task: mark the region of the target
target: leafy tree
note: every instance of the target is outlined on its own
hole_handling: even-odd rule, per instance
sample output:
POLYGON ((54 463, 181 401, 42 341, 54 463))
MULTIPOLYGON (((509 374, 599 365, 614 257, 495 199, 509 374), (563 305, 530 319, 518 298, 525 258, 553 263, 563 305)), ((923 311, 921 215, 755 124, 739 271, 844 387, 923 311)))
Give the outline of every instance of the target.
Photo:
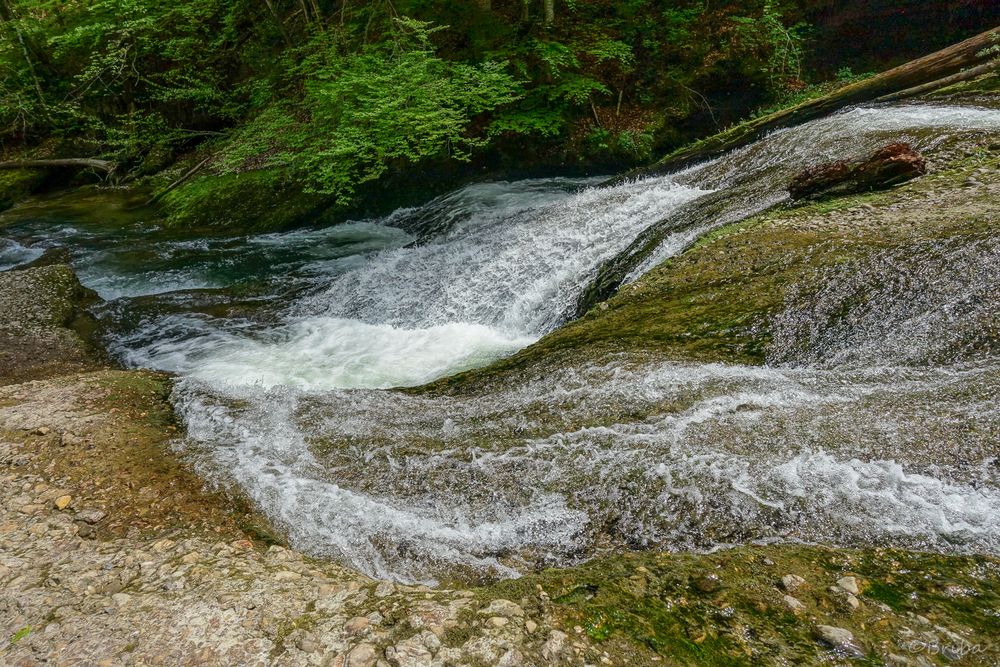
POLYGON ((226 170, 239 170, 266 153, 265 166, 295 170, 312 191, 334 195, 342 204, 350 200, 358 184, 379 178, 397 161, 413 162, 443 156, 465 161, 473 148, 484 145, 485 138, 469 131, 474 117, 515 99, 518 87, 501 62, 487 62, 477 65, 447 62, 436 55, 430 38, 436 30, 426 23, 399 17, 392 37, 354 53, 341 54, 341 43, 325 34, 316 37, 314 49, 293 72, 302 79, 301 99, 275 101, 226 144, 226 170))

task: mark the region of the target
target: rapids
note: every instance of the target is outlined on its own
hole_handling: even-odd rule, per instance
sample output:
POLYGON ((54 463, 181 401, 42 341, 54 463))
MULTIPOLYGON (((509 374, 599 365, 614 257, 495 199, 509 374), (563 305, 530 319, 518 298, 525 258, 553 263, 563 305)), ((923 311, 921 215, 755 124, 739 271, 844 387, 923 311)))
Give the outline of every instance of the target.
POLYGON ((825 292, 792 302, 777 324, 768 367, 748 367, 612 357, 598 363, 547 367, 502 389, 446 397, 390 391, 486 364, 528 346, 567 320, 602 265, 629 255, 636 239, 655 238, 651 251, 628 264, 627 283, 720 225, 738 221, 783 201, 789 176, 818 160, 861 157, 888 141, 904 140, 926 150, 955 132, 1000 131, 1000 111, 966 107, 904 106, 856 109, 769 136, 756 144, 680 173, 600 188, 597 179, 545 179, 477 184, 381 219, 268 235, 190 240, 140 218, 86 219, 57 207, 22 208, 5 214, 0 268, 30 261, 48 247, 68 247, 82 281, 104 297, 109 349, 127 364, 177 372, 174 403, 188 430, 179 446, 214 482, 238 484, 299 549, 334 558, 369 574, 413 581, 514 575, 534 567, 575 563, 608 548, 706 549, 757 540, 824 541, 847 545, 902 544, 915 548, 1000 554, 1000 491, 998 470, 1000 363, 966 349, 997 318, 1000 256, 997 244, 928 249, 929 261, 885 255, 885 265, 910 267, 907 281, 868 289, 884 265, 830 276, 825 292), (863 291, 871 304, 848 329, 823 329, 824 315, 863 291))

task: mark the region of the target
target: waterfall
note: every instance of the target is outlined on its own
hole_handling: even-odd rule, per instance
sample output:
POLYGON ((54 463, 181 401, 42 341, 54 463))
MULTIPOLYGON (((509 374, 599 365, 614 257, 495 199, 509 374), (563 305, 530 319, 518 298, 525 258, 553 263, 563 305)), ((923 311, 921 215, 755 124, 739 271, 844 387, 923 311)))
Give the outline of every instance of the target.
POLYGON ((788 178, 810 163, 862 157, 890 140, 930 150, 955 132, 1000 131, 1000 112, 970 107, 903 106, 855 109, 766 137, 755 144, 679 173, 605 187, 596 179, 544 179, 476 184, 389 217, 323 229, 208 241, 157 240, 145 267, 124 266, 108 242, 75 251, 89 262, 83 281, 114 299, 105 314, 117 323, 111 349, 128 364, 176 371, 175 404, 188 429, 181 447, 209 478, 239 485, 299 549, 340 560, 371 575, 432 582, 444 578, 511 576, 535 567, 575 563, 605 548, 703 549, 758 540, 822 541, 857 546, 891 544, 938 550, 1000 553, 998 363, 975 343, 997 315, 1000 249, 996 242, 928 248, 923 257, 897 257, 888 251, 860 271, 831 272, 819 294, 791 292, 765 367, 638 360, 619 354, 596 364, 551 363, 503 387, 452 396, 413 394, 390 388, 414 386, 512 354, 566 323, 597 285, 629 283, 719 226, 739 221, 785 201, 788 178), (870 299, 857 318, 832 328, 820 324, 863 293, 870 299), (212 295, 218 288, 238 289, 240 302, 212 295))

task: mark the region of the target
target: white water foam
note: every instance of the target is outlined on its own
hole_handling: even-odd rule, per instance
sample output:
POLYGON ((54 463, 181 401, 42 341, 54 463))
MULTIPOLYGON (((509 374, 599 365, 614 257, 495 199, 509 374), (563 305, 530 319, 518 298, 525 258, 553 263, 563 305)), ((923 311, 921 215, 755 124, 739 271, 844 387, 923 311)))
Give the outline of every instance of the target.
POLYGON ((12 240, 0 238, 0 271, 5 271, 33 261, 42 256, 44 250, 36 247, 28 247, 12 240))
POLYGON ((861 157, 881 142, 904 139, 926 148, 951 131, 1000 130, 1000 112, 969 108, 906 107, 855 110, 791 130, 683 173, 602 189, 541 181, 474 186, 380 223, 404 229, 416 242, 339 264, 322 288, 294 304, 274 328, 192 315, 161 317, 122 346, 133 363, 177 370, 185 376, 174 396, 189 430, 188 451, 197 452, 205 474, 238 483, 301 549, 340 559, 370 574, 424 582, 465 570, 507 576, 533 566, 574 562, 593 554, 598 544, 630 547, 701 548, 758 539, 801 539, 863 545, 891 543, 940 550, 1000 553, 998 369, 989 363, 974 367, 807 369, 665 364, 636 370, 623 358, 605 368, 537 370, 538 378, 477 396, 428 398, 368 389, 419 383, 512 352, 560 324, 598 268, 655 223, 667 229, 660 249, 631 279, 710 229, 780 203, 789 174, 818 160, 861 157), (706 214, 698 208, 712 191, 726 200, 706 214))

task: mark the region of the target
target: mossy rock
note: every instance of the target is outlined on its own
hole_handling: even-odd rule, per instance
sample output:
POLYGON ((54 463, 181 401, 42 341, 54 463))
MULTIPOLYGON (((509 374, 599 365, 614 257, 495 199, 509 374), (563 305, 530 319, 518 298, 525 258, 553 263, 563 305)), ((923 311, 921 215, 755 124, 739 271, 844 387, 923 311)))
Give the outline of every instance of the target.
POLYGON ((263 232, 281 230, 301 224, 328 219, 326 214, 332 203, 325 195, 304 192, 301 185, 277 170, 258 170, 240 173, 201 176, 182 185, 162 198, 161 205, 167 215, 167 225, 192 229, 234 232, 263 232))
POLYGON ((99 355, 89 339, 93 327, 85 309, 97 300, 96 294, 82 286, 70 268, 64 264, 47 266, 0 273, 0 386, 94 368, 99 364, 99 355))
POLYGON ((8 209, 37 191, 45 179, 45 174, 40 170, 0 170, 0 211, 8 209))
MULTIPOLYGON (((932 660, 913 664, 937 664, 943 650, 967 657, 961 664, 995 664, 999 650, 993 638, 1000 627, 997 617, 987 611, 998 603, 997 584, 1000 579, 1000 561, 989 557, 940 555, 893 549, 856 550, 804 545, 744 546, 711 554, 629 553, 607 556, 577 567, 548 570, 479 590, 481 606, 496 598, 519 601, 533 618, 549 611, 557 624, 591 640, 595 648, 619 659, 614 664, 657 665, 896 664, 892 655, 923 656, 932 660), (822 642, 814 631, 821 624, 851 631, 862 655, 848 656, 822 642), (855 597, 837 585, 843 577, 853 577, 860 590, 855 597), (791 574, 802 578, 803 584, 791 591, 782 584, 782 577, 791 574)), ((596 665, 597 654, 585 656, 596 665)))

